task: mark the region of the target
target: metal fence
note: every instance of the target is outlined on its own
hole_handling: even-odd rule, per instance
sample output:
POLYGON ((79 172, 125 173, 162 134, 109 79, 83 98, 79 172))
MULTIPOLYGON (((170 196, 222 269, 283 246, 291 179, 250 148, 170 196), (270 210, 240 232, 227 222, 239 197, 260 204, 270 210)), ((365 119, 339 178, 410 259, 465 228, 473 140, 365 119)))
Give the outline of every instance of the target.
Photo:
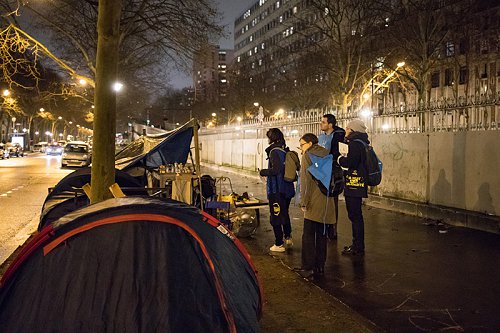
MULTIPOLYGON (((351 119, 360 118, 364 120, 370 133, 426 133, 448 131, 465 131, 500 130, 500 99, 495 95, 483 95, 477 98, 473 97, 467 99, 461 98, 457 100, 445 99, 431 103, 427 107, 407 105, 400 105, 396 107, 386 108, 378 115, 366 114, 361 111, 337 115, 337 123, 344 128, 351 119)), ((283 129, 286 136, 294 136, 309 132, 320 133, 319 123, 323 114, 328 113, 337 114, 333 110, 315 109, 310 111, 296 112, 284 118, 277 118, 269 117, 262 120, 256 119, 248 119, 238 123, 210 128, 202 128, 201 134, 208 134, 229 132, 271 128, 275 127, 283 129)))

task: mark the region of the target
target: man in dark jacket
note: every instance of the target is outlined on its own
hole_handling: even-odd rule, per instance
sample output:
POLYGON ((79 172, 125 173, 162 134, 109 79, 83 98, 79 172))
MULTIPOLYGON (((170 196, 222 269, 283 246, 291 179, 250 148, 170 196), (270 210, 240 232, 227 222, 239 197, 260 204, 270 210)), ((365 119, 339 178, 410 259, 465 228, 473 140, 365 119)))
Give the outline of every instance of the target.
POLYGON ((362 198, 367 198, 367 186, 365 182, 367 174, 366 161, 366 154, 364 144, 355 140, 360 140, 369 145, 368 136, 366 132, 366 126, 361 120, 357 119, 350 122, 346 127, 346 134, 345 138, 348 143, 348 152, 346 156, 340 155, 337 161, 344 170, 345 185, 344 192, 348 216, 352 224, 352 245, 344 247, 342 254, 347 255, 363 255, 365 250, 364 241, 364 222, 362 212, 362 198))
POLYGON ((291 247, 293 244, 291 236, 291 224, 289 214, 289 208, 291 201, 295 194, 295 191, 293 182, 288 182, 284 180, 285 165, 284 167, 286 153, 289 149, 286 146, 283 133, 277 128, 270 128, 266 134, 270 145, 266 150, 268 158, 268 168, 260 171, 260 175, 267 177, 266 187, 270 210, 270 222, 273 228, 275 239, 275 244, 269 248, 271 252, 285 252, 285 245, 291 247))
MULTIPOLYGON (((345 138, 345 130, 337 125, 336 119, 334 115, 330 114, 324 114, 320 123, 320 128, 322 132, 318 138, 318 144, 328 150, 333 157, 333 160, 336 161, 340 155, 339 148, 339 142, 344 142, 345 138)), ((329 226, 328 234, 328 238, 333 240, 337 239, 338 211, 338 196, 334 196, 335 216, 335 223, 329 226)))

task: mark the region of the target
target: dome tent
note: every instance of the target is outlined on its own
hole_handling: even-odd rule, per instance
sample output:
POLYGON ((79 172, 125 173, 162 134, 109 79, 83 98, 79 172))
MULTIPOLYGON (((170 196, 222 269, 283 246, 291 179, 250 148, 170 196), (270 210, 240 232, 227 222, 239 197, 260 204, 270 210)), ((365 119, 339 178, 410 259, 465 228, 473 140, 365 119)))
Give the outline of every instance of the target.
MULTIPOLYGON (((86 183, 90 184, 91 180, 91 167, 85 167, 74 171, 63 178, 53 187, 47 196, 43 204, 38 227, 38 232, 48 224, 69 213, 79 208, 90 205, 90 201, 87 196, 83 193, 82 188, 86 183)), ((122 188, 125 194, 130 195, 147 195, 147 192, 141 183, 127 173, 115 168, 115 182, 122 188)))
POLYGON ((73 212, 44 228, 22 251, 3 276, 0 289, 0 326, 4 332, 28 331, 33 332, 104 332, 108 331, 131 332, 257 332, 261 307, 261 289, 255 270, 248 254, 239 241, 218 221, 194 208, 174 201, 143 197, 128 197, 108 200, 73 212))

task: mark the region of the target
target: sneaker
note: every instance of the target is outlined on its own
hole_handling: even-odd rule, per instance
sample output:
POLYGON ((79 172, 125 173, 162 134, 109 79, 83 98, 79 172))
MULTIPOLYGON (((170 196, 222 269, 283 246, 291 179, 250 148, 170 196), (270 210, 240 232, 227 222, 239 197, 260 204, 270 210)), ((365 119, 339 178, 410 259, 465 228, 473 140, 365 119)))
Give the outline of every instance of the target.
POLYGON ((291 237, 287 237, 289 238, 285 238, 284 243, 285 246, 289 248, 291 248, 293 246, 293 242, 291 237))
POLYGON ((286 250, 284 246, 285 245, 276 246, 278 245, 274 245, 268 249, 272 252, 285 252, 286 250))
POLYGON ((346 246, 342 252, 343 255, 359 256, 363 256, 364 254, 364 249, 355 249, 352 245, 350 246, 346 246))

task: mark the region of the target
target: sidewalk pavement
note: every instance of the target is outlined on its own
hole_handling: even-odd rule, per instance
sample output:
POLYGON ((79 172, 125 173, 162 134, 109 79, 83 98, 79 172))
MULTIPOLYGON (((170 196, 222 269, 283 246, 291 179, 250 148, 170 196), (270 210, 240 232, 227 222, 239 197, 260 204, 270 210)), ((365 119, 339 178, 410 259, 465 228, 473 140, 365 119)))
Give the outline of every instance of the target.
MULTIPOLYGON (((329 242, 324 278, 308 281, 302 278, 290 269, 300 266, 303 215, 299 208, 292 205, 290 212, 292 223, 293 248, 285 253, 272 254, 268 251, 274 240, 267 207, 261 208, 261 224, 253 237, 241 239, 254 259, 263 282, 265 299, 264 314, 261 324, 262 332, 349 332, 372 331, 407 332, 438 331, 467 331, 500 332, 500 318, 497 312, 500 305, 500 285, 498 281, 500 269, 496 264, 500 258, 500 235, 469 229, 449 226, 436 221, 406 215, 364 205, 366 255, 362 257, 347 257, 340 254, 343 247, 351 243, 351 226, 346 214, 345 203, 341 201, 339 209, 339 240, 329 242)), ((247 192, 257 198, 265 199, 265 181, 254 174, 237 170, 206 165, 202 172, 215 177, 225 176, 231 179, 234 191, 239 194, 247 192)), ((230 190, 227 185, 221 189, 228 194, 230 190)))

